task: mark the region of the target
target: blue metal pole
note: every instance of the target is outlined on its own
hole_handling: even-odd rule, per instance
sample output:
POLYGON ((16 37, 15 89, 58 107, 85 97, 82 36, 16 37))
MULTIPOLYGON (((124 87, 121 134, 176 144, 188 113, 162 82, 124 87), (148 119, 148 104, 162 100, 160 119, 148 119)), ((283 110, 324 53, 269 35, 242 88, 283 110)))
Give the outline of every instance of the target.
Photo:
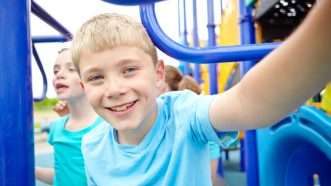
MULTIPOLYGON (((207 27, 208 29, 208 47, 215 47, 216 45, 215 31, 214 14, 214 0, 208 0, 207 3, 208 21, 207 27)), ((208 65, 209 75, 209 82, 210 94, 216 94, 218 93, 217 78, 217 64, 210 64, 208 65)))
POLYGON ((0 22, 1 26, 0 33, 0 120, 0 185, 7 186, 11 185, 16 186, 32 186, 35 184, 34 171, 34 151, 32 102, 31 57, 30 20, 29 16, 30 10, 30 0, 0 0, 0 22))
MULTIPOLYGON (((193 17, 192 15, 193 21, 193 29, 192 33, 193 37, 193 46, 196 48, 200 48, 199 41, 198 30, 197 13, 197 4, 196 0, 194 0, 192 1, 193 9, 193 17)), ((201 82, 200 65, 198 64, 194 64, 194 72, 193 74, 196 81, 200 84, 201 82)))
POLYGON ((181 18, 181 7, 180 0, 177 0, 177 4, 178 18, 178 34, 180 38, 181 36, 181 23, 182 19, 181 18))
POLYGON ((64 42, 69 41, 69 39, 63 36, 32 36, 32 42, 35 43, 43 43, 58 42, 64 42))
MULTIPOLYGON (((183 4, 183 31, 181 35, 181 39, 183 43, 185 46, 189 46, 189 44, 187 38, 188 33, 187 28, 187 23, 186 18, 187 20, 186 5, 186 0, 182 0, 183 4)), ((184 68, 183 69, 183 74, 188 75, 189 73, 189 63, 187 62, 181 62, 184 68)))
MULTIPOLYGON (((208 32, 208 46, 209 48, 214 47, 216 47, 216 39, 214 15, 214 0, 208 0, 207 2, 208 22, 207 26, 208 32)), ((217 94, 218 92, 218 81, 217 64, 213 63, 214 64, 208 64, 209 78, 209 88, 210 94, 217 94)), ((222 177, 224 177, 224 174, 222 161, 222 157, 220 157, 218 161, 217 170, 217 174, 222 177)))
MULTIPOLYGON (((256 131, 252 130, 246 132, 244 143, 245 151, 244 149, 245 157, 245 165, 247 177, 247 186, 259 186, 258 169, 258 159, 257 152, 256 131)), ((251 7, 245 5, 245 0, 239 0, 240 12, 240 26, 241 44, 250 44, 255 43, 255 33, 254 24, 253 20, 251 7)), ((248 61, 241 64, 242 69, 241 73, 243 75, 249 71, 249 69, 253 67, 256 63, 256 61, 248 61)))

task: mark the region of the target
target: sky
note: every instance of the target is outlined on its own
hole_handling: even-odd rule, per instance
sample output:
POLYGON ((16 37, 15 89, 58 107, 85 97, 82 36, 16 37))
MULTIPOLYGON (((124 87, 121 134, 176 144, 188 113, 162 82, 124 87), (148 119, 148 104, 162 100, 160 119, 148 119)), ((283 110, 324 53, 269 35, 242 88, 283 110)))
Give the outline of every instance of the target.
MULTIPOLYGON (((124 14, 140 20, 139 11, 139 6, 121 6, 115 5, 99 0, 35 0, 35 2, 48 12, 50 15, 58 21, 73 34, 79 29, 80 25, 93 16, 101 13, 114 12, 124 14)), ((156 4, 156 11, 158 20, 163 30, 175 41, 179 41, 178 18, 178 0, 167 0, 156 4)), ((56 97, 56 95, 51 83, 53 76, 52 68, 57 55, 57 51, 62 48, 70 46, 70 43, 44 43, 40 44, 36 44, 36 47, 47 76, 48 82, 48 86, 47 97, 51 98, 56 97)), ((59 35, 58 32, 35 16, 32 13, 30 19, 31 31, 31 35, 36 36, 59 35)), ((207 23, 206 9, 206 0, 197 0, 198 14, 199 36, 202 40, 207 38, 207 31, 206 27, 207 23)), ((32 75, 33 93, 35 98, 40 97, 42 93, 42 80, 40 72, 33 57, 32 58, 32 75)), ((187 24, 188 32, 191 32, 192 28, 192 5, 190 0, 186 0, 187 24)), ((168 64, 178 66, 178 61, 159 51, 159 58, 163 59, 168 64)), ((214 1, 215 21, 218 24, 219 6, 220 8, 219 0, 214 1)), ((184 0, 180 0, 181 3, 184 0)))

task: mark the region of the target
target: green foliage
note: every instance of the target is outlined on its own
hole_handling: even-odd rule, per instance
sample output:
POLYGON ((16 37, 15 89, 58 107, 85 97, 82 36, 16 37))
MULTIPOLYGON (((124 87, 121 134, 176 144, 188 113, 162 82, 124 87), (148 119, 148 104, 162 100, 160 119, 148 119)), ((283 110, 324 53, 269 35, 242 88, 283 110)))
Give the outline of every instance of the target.
POLYGON ((34 110, 37 111, 51 110, 55 105, 58 101, 58 99, 54 98, 47 98, 42 101, 40 102, 34 102, 34 110))
POLYGON ((35 122, 34 125, 35 130, 36 129, 40 129, 41 127, 41 123, 39 122, 35 122))

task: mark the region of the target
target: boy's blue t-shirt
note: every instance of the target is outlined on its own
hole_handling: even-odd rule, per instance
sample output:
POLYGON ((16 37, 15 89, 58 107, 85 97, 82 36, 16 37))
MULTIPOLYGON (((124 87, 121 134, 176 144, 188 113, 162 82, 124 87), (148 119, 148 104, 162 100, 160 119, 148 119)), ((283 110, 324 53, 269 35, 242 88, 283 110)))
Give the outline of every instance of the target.
POLYGON ((130 145, 118 144, 116 136, 116 130, 109 125, 101 125, 83 138, 82 150, 85 162, 88 180, 89 185, 107 186, 110 185, 118 186, 123 185, 153 185, 164 186, 189 185, 206 186, 211 185, 210 162, 208 148, 208 141, 212 141, 217 143, 224 147, 229 145, 237 138, 237 132, 224 132, 218 137, 210 122, 208 112, 213 96, 199 96, 189 91, 168 92, 157 99, 158 107, 158 113, 156 121, 150 130, 141 142, 137 145, 130 145))
POLYGON ((69 119, 67 115, 52 122, 50 126, 50 132, 48 138, 48 142, 53 146, 54 150, 54 165, 55 175, 53 185, 57 186, 82 186, 87 185, 85 172, 84 161, 82 156, 81 147, 82 137, 89 132, 103 121, 99 116, 93 123, 92 123, 87 127, 81 130, 77 131, 69 131, 65 129, 65 125, 69 119))

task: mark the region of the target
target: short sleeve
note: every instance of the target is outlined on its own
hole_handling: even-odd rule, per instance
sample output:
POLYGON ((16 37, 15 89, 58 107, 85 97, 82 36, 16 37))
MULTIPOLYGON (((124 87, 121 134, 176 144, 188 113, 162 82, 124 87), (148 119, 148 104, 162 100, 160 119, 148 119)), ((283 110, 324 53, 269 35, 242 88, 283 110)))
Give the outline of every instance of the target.
POLYGON ((193 114, 194 118, 190 123, 194 134, 196 138, 200 141, 204 143, 211 142, 213 142, 219 145, 223 148, 227 148, 228 147, 237 140, 238 134, 238 132, 236 131, 225 132, 221 131, 217 131, 213 127, 209 117, 209 109, 212 102, 216 96, 196 96, 199 97, 195 99, 192 108, 194 112, 193 114))
POLYGON ((56 136, 57 132, 55 132, 63 129, 66 122, 67 122, 69 118, 68 116, 64 116, 62 117, 61 117, 51 122, 49 126, 50 130, 49 128, 48 140, 48 143, 52 145, 54 144, 54 136, 56 136))

